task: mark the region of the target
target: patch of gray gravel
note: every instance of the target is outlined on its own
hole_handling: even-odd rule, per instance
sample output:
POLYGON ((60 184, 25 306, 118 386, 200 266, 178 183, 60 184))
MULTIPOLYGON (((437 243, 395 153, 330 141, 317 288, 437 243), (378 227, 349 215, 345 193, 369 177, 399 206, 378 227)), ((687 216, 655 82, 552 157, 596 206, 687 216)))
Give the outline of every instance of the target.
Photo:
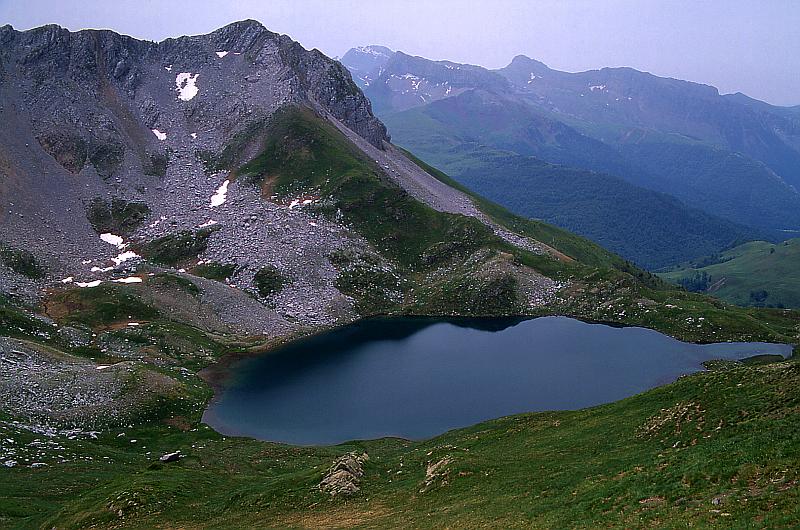
MULTIPOLYGON (((135 364, 129 361, 121 362, 111 365, 97 365, 90 361, 57 353, 45 347, 12 338, 0 337, 0 410, 16 417, 26 418, 31 423, 42 426, 85 429, 122 419, 140 399, 153 390, 146 384, 129 386, 136 378, 135 364)), ((157 383, 169 387, 172 381, 165 378, 157 383)))

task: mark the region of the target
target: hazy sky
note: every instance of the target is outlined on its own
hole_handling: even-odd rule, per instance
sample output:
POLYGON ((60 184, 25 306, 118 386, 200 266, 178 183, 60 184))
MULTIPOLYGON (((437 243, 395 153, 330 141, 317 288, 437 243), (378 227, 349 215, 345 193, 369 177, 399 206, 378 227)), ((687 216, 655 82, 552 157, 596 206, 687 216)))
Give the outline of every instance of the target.
POLYGON ((128 0, 0 0, 0 24, 10 23, 19 30, 54 22, 74 30, 85 28, 108 28, 140 38, 161 40, 167 37, 208 32, 229 22, 247 18, 257 19, 272 31, 287 34, 308 48, 316 47, 331 56, 342 56, 351 46, 378 44, 433 59, 446 59, 496 68, 506 65, 516 54, 526 54, 560 70, 577 71, 608 66, 629 66, 657 74, 716 85, 723 93, 740 91, 775 104, 800 105, 800 0, 597 0, 591 1, 569 0, 434 0, 424 1, 382 0, 240 0, 236 1, 128 0))

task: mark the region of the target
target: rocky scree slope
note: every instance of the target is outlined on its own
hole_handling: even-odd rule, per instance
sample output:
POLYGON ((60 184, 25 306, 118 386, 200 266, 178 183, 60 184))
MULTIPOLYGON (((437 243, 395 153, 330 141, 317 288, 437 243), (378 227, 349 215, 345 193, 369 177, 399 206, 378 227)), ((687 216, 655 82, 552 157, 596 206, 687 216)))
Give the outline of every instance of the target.
MULTIPOLYGON (((278 335, 350 321, 362 315, 398 310, 426 313, 525 313, 544 306, 568 280, 558 277, 564 267, 579 268, 580 253, 558 251, 560 237, 573 243, 573 237, 547 228, 548 244, 508 229, 480 210, 471 197, 433 177, 390 144, 384 125, 372 115, 370 104, 342 65, 252 21, 242 21, 204 35, 148 43, 107 31, 70 32, 55 25, 19 32, 8 26, 0 27, 0 113, 6 126, 0 133, 0 290, 19 302, 35 303, 64 290, 92 289, 100 285, 143 290, 164 269, 185 277, 198 291, 202 305, 211 308, 227 332, 278 335)), ((573 248, 589 249, 588 265, 621 266, 621 260, 583 241, 573 248)))

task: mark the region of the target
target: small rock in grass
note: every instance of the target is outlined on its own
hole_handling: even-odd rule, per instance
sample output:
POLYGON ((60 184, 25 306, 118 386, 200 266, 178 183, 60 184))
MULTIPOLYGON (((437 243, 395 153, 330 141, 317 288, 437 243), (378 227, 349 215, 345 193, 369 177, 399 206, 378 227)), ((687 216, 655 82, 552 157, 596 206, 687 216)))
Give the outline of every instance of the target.
POLYGON ((177 461, 181 458, 181 451, 180 450, 173 452, 164 454, 158 459, 163 463, 167 463, 177 461))

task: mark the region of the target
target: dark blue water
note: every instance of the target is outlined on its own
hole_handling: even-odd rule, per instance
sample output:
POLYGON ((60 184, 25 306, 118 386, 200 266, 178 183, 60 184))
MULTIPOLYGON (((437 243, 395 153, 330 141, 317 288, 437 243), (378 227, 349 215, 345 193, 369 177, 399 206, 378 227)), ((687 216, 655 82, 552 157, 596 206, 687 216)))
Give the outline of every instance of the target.
POLYGON ((261 357, 242 360, 233 365, 231 379, 205 412, 204 421, 221 433, 303 445, 332 444, 349 440, 397 436, 416 440, 500 416, 529 411, 576 409, 614 401, 675 380, 678 376, 700 370, 702 361, 713 359, 739 359, 759 354, 791 354, 789 345, 754 343, 687 344, 646 328, 621 328, 588 323, 564 317, 548 317, 529 320, 490 320, 374 319, 301 341, 261 357))

